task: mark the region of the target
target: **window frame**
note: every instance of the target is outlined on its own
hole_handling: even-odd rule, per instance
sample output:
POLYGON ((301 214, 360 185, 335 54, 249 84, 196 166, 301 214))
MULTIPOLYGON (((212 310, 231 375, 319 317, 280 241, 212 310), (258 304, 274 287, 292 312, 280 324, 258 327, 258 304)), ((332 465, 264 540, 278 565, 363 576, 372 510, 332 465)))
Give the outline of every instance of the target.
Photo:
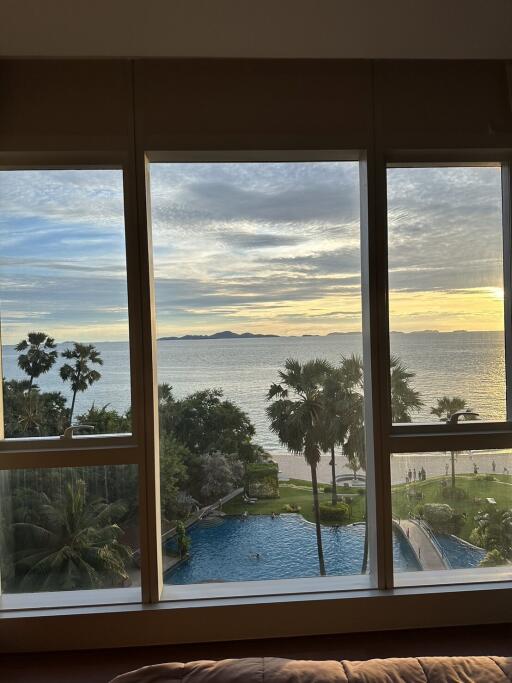
MULTIPOLYGON (((389 348, 390 331, 389 324, 389 291, 387 262, 385 270, 381 275, 385 284, 386 296, 380 305, 385 305, 386 315, 379 331, 384 340, 386 348, 380 359, 386 369, 387 395, 387 449, 389 453, 422 452, 441 450, 468 450, 478 448, 512 448, 512 264, 510 251, 512 243, 511 180, 512 151, 504 150, 460 149, 440 151, 430 150, 395 150, 386 152, 383 181, 386 185, 387 167, 407 167, 430 166, 440 167, 494 166, 501 163, 503 266, 504 298, 504 325, 506 404, 506 419, 498 422, 461 422, 454 425, 446 423, 419 423, 397 424, 391 421, 389 374, 390 353, 389 348)), ((386 255, 387 261, 387 195, 385 209, 386 255)))
MULTIPOLYGON (((446 425, 392 425, 389 386, 389 346, 386 167, 390 163, 438 163, 501 162, 507 170, 503 175, 503 215, 505 247, 511 244, 511 150, 385 150, 371 146, 365 152, 340 152, 359 159, 360 168, 363 329, 365 376, 370 378, 369 390, 365 390, 365 415, 369 480, 367 488, 372 570, 376 579, 374 588, 335 589, 317 593, 311 583, 294 592, 264 593, 251 592, 235 597, 175 596, 163 593, 161 565, 156 351, 148 163, 159 161, 201 161, 258 160, 262 161, 327 160, 331 150, 209 151, 177 151, 171 160, 168 152, 19 154, 0 155, 0 162, 18 169, 23 162, 30 168, 81 164, 104 168, 104 163, 121 164, 124 172, 125 214, 131 359, 132 405, 137 407, 131 439, 116 436, 90 440, 75 438, 67 455, 53 443, 42 449, 25 439, 21 448, 0 448, 0 469, 103 464, 138 464, 139 476, 142 602, 133 604, 106 604, 100 599, 78 606, 64 604, 30 609, 20 604, 0 613, 1 648, 12 651, 185 642, 401 628, 510 621, 508 604, 512 596, 512 579, 497 582, 483 571, 481 581, 395 587, 392 557, 390 453, 461 449, 470 444, 490 448, 512 448, 512 355, 510 331, 506 337, 507 421, 502 423, 446 425)), ((512 320, 512 276, 509 262, 505 279, 505 315, 512 320)))
MULTIPOLYGON (((37 170, 81 170, 116 169, 122 172, 128 317, 132 434, 79 436, 64 440, 59 437, 3 438, 3 403, 0 384, 1 423, 0 428, 0 470, 41 469, 111 465, 136 465, 138 469, 138 493, 140 546, 141 554, 140 579, 141 602, 149 602, 151 578, 149 568, 151 526, 146 502, 149 483, 147 442, 145 424, 144 361, 144 329, 142 300, 143 296, 143 281, 141 277, 140 233, 137 218, 137 199, 132 156, 124 153, 93 150, 72 152, 0 152, 0 167, 2 171, 37 170)), ((53 592, 55 605, 101 604, 133 601, 134 589, 118 588, 113 595, 113 589, 77 590, 59 598, 59 592, 53 592)), ((29 604, 42 604, 38 594, 20 594, 19 598, 7 593, 5 601, 0 592, 0 614, 3 609, 14 610, 27 608, 29 604)))
MULTIPOLYGON (((383 156, 382 183, 387 188, 387 169, 391 167, 444 167, 501 166, 501 187, 504 311, 504 340, 506 396, 506 420, 495 422, 426 423, 394 424, 391 419, 390 360, 389 291, 387 255, 388 251, 387 239, 388 231, 387 190, 381 206, 386 235, 385 256, 378 265, 385 288, 385 299, 381 296, 381 304, 386 312, 379 331, 384 341, 380 358, 385 374, 383 380, 386 384, 386 423, 385 456, 390 464, 391 454, 488 449, 504 449, 512 447, 512 262, 510 250, 512 246, 511 176, 512 152, 507 150, 461 149, 457 150, 390 150, 383 156)), ((495 582, 512 580, 512 572, 502 574, 493 567, 476 571, 453 570, 448 572, 423 572, 415 581, 411 574, 391 577, 392 585, 401 587, 414 586, 419 587, 462 584, 473 585, 487 581, 495 582)), ((388 501, 391 506, 391 494, 388 501)))
MULTIPOLYGON (((385 582, 382 576, 381 563, 377 557, 385 552, 381 537, 376 530, 381 521, 377 512, 378 504, 370 500, 377 496, 379 489, 375 475, 375 461, 373 447, 367 446, 367 484, 366 488, 368 525, 369 563, 368 579, 358 575, 328 577, 328 586, 315 578, 302 578, 277 581, 250 581, 225 583, 226 588, 220 591, 213 589, 210 584, 192 584, 188 586, 163 584, 163 573, 159 582, 159 596, 162 601, 182 600, 215 597, 219 592, 226 597, 253 596, 291 595, 335 590, 345 592, 384 586, 385 582)), ((365 264, 365 245, 370 243, 369 226, 366 209, 368 198, 366 178, 367 168, 367 154, 366 150, 338 149, 316 150, 202 150, 144 151, 141 162, 144 166, 146 200, 145 207, 151 207, 150 165, 161 163, 219 163, 340 162, 348 161, 359 164, 360 222, 362 333, 365 338, 364 302, 369 271, 365 264)), ((149 245, 151 243, 151 211, 146 208, 144 212, 149 245)), ((368 406, 365 402, 365 431, 368 444, 369 437, 366 430, 372 431, 371 418, 367 416, 368 406)), ((152 254, 149 255, 151 287, 155 287, 152 264, 152 254)), ((363 342, 363 360, 364 372, 369 372, 369 367, 363 342)), ((390 547, 387 551, 392 561, 392 539, 390 530, 388 543, 390 547)), ((156 310, 153 290, 153 319, 156 324, 156 310)), ((155 416, 158 431, 158 410, 155 416)), ((157 448, 155 457, 159 460, 159 452, 157 448)), ((153 337, 156 344, 156 334, 153 329, 153 337)))

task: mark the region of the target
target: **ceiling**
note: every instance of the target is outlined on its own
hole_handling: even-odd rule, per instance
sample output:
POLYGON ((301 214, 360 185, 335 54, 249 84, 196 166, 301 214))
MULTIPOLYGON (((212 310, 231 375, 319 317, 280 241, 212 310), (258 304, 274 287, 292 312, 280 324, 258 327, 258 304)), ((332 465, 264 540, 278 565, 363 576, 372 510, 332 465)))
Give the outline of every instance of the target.
POLYGON ((512 0, 86 0, 0 0, 0 57, 142 57, 355 58, 512 58, 512 0))

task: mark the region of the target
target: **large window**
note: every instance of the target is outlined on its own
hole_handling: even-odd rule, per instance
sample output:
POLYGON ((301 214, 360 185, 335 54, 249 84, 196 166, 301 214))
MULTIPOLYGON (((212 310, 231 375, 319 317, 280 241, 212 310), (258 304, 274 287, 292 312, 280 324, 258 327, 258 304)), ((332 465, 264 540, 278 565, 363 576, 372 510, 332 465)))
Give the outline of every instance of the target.
MULTIPOLYGON (((160 447, 164 582, 171 585, 355 575, 367 572, 368 552, 366 517, 366 464, 364 444, 359 193, 358 162, 312 162, 220 163, 164 163, 151 165, 151 199, 157 314, 160 447)), ((396 539, 397 560, 407 567, 412 554, 396 539)))
POLYGON ((0 465, 0 606, 8 611, 63 606, 84 609, 140 601, 174 613, 178 630, 183 610, 250 600, 256 605, 285 602, 344 600, 347 592, 362 615, 374 596, 418 600, 423 587, 444 596, 450 584, 463 584, 468 592, 507 586, 512 558, 511 287, 509 175, 506 164, 440 155, 435 163, 391 153, 388 165, 355 153, 152 153, 141 162, 77 164, 75 168, 1 170, 0 275, 2 366, 0 465))

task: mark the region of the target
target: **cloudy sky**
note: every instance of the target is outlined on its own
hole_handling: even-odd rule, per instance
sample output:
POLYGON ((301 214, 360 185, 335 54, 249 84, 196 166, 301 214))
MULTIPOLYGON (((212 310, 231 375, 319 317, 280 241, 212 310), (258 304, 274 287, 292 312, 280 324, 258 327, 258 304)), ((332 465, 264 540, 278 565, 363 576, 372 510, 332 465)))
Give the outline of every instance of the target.
MULTIPOLYGON (((151 168, 152 215, 159 335, 210 333, 224 329, 282 334, 323 333, 360 330, 360 273, 358 168, 356 163, 189 164, 157 164, 151 168)), ((0 173, 0 289, 3 343, 15 343, 31 329, 41 329, 61 340, 127 340, 127 306, 121 171, 4 171, 0 173)), ((496 168, 393 169, 389 171, 391 329, 406 331, 422 329, 502 329, 503 323, 501 256, 500 174, 496 168)))

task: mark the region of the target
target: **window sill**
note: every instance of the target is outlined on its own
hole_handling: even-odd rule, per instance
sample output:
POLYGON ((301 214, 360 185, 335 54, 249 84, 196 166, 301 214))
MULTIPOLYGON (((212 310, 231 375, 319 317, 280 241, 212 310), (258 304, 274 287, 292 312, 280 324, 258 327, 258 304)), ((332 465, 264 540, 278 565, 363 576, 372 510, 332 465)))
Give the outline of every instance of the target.
POLYGON ((3 611, 14 611, 57 609, 67 607, 93 607, 137 603, 141 603, 141 588, 134 587, 132 588, 119 588, 92 590, 61 591, 33 593, 16 593, 0 595, 0 619, 3 611))
POLYGON ((100 605, 32 610, 28 609, 9 610, 0 615, 0 645, 2 652, 86 649, 171 644, 341 633, 509 622, 512 596, 512 582, 498 583, 463 584, 447 586, 402 587, 387 591, 374 589, 285 595, 203 598, 192 600, 176 599, 149 605, 136 604, 100 605))

